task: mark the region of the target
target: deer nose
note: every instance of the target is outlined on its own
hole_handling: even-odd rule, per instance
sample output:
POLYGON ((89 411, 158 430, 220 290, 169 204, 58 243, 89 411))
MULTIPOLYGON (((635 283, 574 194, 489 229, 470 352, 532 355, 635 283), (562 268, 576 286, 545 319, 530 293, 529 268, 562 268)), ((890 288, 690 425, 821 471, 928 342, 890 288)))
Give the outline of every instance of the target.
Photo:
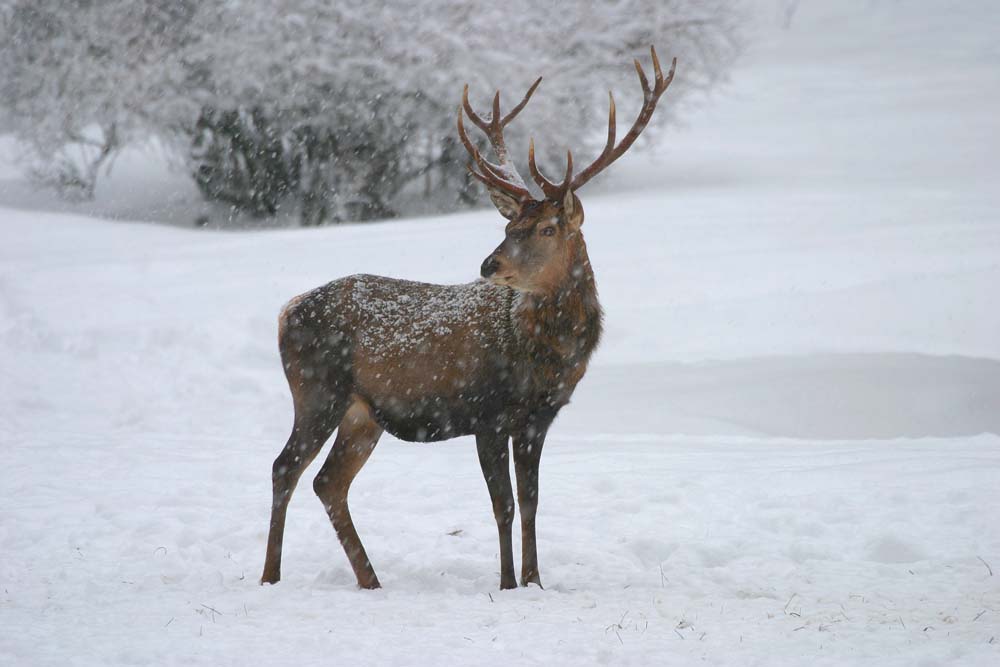
POLYGON ((481 276, 484 278, 488 278, 494 274, 495 274, 499 267, 499 263, 495 255, 491 254, 484 261, 481 266, 481 276))

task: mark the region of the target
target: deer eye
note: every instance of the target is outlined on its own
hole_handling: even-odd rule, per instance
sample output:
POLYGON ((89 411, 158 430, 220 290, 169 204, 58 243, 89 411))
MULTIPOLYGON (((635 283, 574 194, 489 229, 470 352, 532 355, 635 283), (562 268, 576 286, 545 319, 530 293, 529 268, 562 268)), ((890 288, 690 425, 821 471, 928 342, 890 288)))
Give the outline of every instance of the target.
POLYGON ((553 226, 548 226, 542 228, 539 233, 543 236, 553 236, 556 232, 556 228, 553 226))

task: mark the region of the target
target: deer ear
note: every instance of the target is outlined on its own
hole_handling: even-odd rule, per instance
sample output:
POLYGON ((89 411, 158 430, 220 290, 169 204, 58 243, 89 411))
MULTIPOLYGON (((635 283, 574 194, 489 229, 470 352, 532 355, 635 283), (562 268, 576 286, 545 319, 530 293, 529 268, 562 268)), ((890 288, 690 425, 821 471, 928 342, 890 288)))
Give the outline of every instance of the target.
POLYGON ((579 200, 571 190, 567 190, 562 203, 563 210, 566 223, 575 228, 581 227, 584 220, 583 210, 579 200))
POLYGON ((509 220, 515 219, 519 214, 521 210, 522 204, 521 200, 506 192, 495 188, 487 188, 492 202, 503 217, 509 220))

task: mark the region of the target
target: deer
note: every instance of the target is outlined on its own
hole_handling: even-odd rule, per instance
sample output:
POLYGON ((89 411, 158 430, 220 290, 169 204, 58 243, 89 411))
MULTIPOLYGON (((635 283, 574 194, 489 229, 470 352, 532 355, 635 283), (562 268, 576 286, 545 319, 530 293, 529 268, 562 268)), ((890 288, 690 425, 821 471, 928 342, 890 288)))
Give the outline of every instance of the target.
POLYGON ((357 532, 348 507, 348 491, 385 430, 402 441, 429 442, 473 435, 499 536, 500 589, 516 588, 512 541, 515 508, 509 458, 512 451, 521 529, 521 586, 540 585, 536 535, 540 457, 549 427, 573 394, 601 337, 603 314, 582 230, 585 215, 576 191, 628 151, 648 123, 659 100, 674 78, 676 58, 665 76, 654 48, 650 47, 654 76, 651 84, 638 58, 634 62, 644 96, 641 110, 626 136, 616 143, 615 101, 609 92, 608 134, 604 150, 589 166, 574 175, 572 152, 567 151, 565 176, 559 184, 546 178, 536 166, 533 138, 528 145, 528 167, 543 196, 535 198, 514 166, 504 142, 504 128, 523 110, 542 80, 538 77, 514 109, 501 115, 499 90, 494 94, 490 116, 478 115, 470 104, 467 84, 458 110, 457 133, 469 155, 468 174, 484 185, 497 211, 507 220, 504 239, 482 262, 478 281, 459 285, 439 285, 368 275, 343 277, 291 299, 278 316, 279 351, 295 408, 292 432, 272 465, 272 506, 261 585, 279 582, 287 507, 301 475, 336 430, 335 442, 313 483, 362 590, 381 586, 357 532), (485 159, 464 128, 466 115, 490 143, 497 162, 485 159))

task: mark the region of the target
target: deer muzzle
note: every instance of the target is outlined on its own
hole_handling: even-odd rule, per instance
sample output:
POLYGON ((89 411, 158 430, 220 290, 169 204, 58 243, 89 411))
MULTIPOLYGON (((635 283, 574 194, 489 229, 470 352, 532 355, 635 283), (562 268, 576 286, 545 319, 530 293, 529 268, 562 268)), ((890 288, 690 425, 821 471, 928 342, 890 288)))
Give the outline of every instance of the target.
POLYGON ((481 266, 481 276, 484 278, 489 278, 495 274, 498 271, 500 264, 495 252, 484 260, 481 266))

